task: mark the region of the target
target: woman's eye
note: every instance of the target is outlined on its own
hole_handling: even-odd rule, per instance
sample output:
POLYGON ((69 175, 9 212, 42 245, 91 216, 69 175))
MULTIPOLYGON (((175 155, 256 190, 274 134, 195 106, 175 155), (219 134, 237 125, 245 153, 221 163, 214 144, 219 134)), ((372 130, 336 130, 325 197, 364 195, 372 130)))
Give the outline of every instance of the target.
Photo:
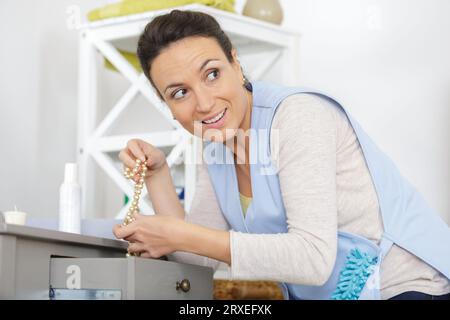
POLYGON ((212 81, 218 78, 219 74, 218 70, 214 70, 207 75, 207 79, 210 81, 212 81))
POLYGON ((186 93, 186 89, 181 89, 176 91, 172 94, 173 99, 174 98, 175 99, 179 99, 183 97, 186 93))

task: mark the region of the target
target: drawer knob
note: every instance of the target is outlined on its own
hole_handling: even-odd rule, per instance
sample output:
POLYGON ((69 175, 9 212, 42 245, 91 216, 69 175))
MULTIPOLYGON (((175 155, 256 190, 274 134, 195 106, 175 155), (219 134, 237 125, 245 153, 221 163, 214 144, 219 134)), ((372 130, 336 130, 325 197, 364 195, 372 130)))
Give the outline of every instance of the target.
POLYGON ((190 283, 188 279, 183 279, 181 282, 177 281, 176 284, 176 290, 182 290, 184 292, 188 292, 190 289, 190 283))

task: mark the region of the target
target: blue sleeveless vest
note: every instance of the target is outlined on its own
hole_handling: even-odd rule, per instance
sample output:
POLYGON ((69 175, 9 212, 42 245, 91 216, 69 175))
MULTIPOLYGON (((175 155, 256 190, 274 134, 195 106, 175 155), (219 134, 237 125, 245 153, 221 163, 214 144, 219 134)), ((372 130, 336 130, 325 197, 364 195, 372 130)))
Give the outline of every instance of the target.
POLYGON ((323 93, 306 88, 283 87, 256 81, 253 85, 253 104, 251 120, 251 129, 262 129, 263 134, 250 135, 250 169, 253 199, 244 218, 239 199, 238 186, 232 151, 220 143, 210 142, 205 144, 204 159, 208 165, 208 170, 221 210, 232 229, 241 232, 265 234, 276 233, 288 233, 285 211, 276 169, 271 162, 269 141, 271 124, 277 108, 284 99, 292 94, 307 93, 320 96, 343 110, 354 130, 362 149, 378 198, 384 229, 379 245, 361 236, 339 231, 337 255, 333 270, 327 282, 321 286, 309 286, 285 283, 280 284, 285 298, 294 299, 380 299, 380 267, 382 260, 394 243, 418 257, 450 279, 450 228, 426 203, 422 197, 399 172, 392 162, 374 143, 358 124, 336 100, 323 93))

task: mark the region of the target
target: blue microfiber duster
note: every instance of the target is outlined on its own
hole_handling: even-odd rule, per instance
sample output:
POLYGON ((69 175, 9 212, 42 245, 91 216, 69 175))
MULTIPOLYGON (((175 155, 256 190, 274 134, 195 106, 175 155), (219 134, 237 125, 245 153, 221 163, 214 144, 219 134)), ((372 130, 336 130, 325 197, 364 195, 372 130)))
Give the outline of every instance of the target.
POLYGON ((358 249, 352 249, 347 257, 347 261, 343 269, 341 270, 338 284, 331 298, 333 300, 358 300, 362 290, 363 289, 368 278, 373 271, 373 267, 377 262, 377 257, 371 257, 369 254, 362 252, 358 249))

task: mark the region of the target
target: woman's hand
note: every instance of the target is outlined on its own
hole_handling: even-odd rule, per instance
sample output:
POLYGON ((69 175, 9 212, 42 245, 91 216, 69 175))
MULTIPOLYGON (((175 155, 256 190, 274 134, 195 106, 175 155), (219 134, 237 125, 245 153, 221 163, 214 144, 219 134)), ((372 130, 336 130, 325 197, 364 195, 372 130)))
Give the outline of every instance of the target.
POLYGON ((210 229, 202 226, 190 223, 172 216, 162 216, 158 215, 146 216, 139 214, 134 214, 135 221, 126 226, 118 225, 114 227, 113 232, 116 237, 130 242, 128 252, 133 253, 138 253, 141 257, 148 258, 158 258, 176 251, 181 251, 188 252, 218 260, 231 265, 230 234, 228 231, 210 229))
MULTIPOLYGON (((136 160, 139 159, 146 162, 148 169, 147 173, 147 177, 149 177, 160 171, 166 163, 166 158, 164 153, 150 144, 142 140, 138 139, 133 139, 128 141, 126 148, 120 151, 119 158, 123 163, 125 168, 129 168, 131 171, 135 166, 136 160)), ((137 182, 139 178, 137 174, 134 178, 134 181, 137 182)))
POLYGON ((140 257, 149 258, 160 258, 160 257, 178 250, 175 239, 179 239, 178 235, 182 229, 182 225, 184 221, 172 216, 163 216, 157 215, 147 216, 139 214, 134 214, 133 217, 137 220, 126 226, 116 225, 113 230, 114 235, 119 239, 123 239, 130 242, 128 250, 129 253, 138 253, 140 257))
MULTIPOLYGON (((180 202, 173 183, 171 173, 164 153, 147 142, 137 139, 133 139, 128 142, 126 147, 119 154, 119 158, 123 163, 125 167, 131 170, 135 167, 136 159, 146 160, 147 170, 145 181, 146 186, 154 211, 158 214, 169 215, 183 219, 185 215, 184 210, 180 202)), ((132 179, 137 183, 139 179, 139 174, 132 179)))

